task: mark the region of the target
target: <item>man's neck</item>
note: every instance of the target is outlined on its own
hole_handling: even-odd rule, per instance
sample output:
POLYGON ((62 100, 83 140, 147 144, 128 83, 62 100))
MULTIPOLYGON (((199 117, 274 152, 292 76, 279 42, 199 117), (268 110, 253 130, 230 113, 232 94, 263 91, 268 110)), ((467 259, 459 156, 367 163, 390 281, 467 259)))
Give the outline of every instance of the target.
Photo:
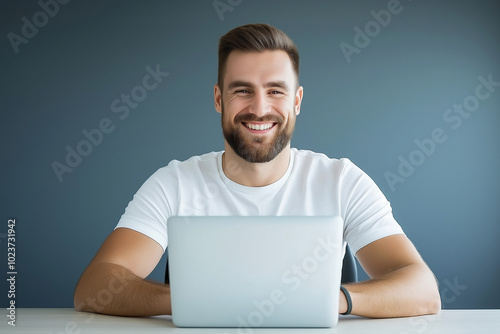
POLYGON ((265 163, 250 163, 238 156, 226 142, 226 149, 222 157, 222 166, 224 174, 232 181, 245 186, 254 187, 260 187, 269 185, 279 180, 286 172, 288 168, 290 159, 290 146, 285 147, 272 161, 265 163))

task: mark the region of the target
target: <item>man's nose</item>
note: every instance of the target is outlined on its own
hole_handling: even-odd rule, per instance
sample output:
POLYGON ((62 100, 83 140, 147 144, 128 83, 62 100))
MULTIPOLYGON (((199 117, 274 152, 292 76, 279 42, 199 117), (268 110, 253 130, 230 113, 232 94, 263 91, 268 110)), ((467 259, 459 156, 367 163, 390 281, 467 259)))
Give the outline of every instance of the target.
POLYGON ((255 93, 255 94, 250 105, 249 111, 259 117, 269 113, 271 110, 271 106, 267 100, 267 97, 265 93, 262 93, 258 92, 260 93, 255 93))

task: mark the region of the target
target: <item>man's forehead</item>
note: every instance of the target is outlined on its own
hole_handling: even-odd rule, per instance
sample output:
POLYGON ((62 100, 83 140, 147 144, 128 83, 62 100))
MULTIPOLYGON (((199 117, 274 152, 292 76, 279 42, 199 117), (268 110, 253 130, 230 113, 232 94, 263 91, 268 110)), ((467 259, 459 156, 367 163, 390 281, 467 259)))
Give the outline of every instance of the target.
POLYGON ((289 86, 293 86, 293 82, 295 79, 292 63, 287 53, 281 50, 273 51, 253 52, 236 50, 231 52, 227 59, 224 82, 226 86, 233 81, 241 81, 245 82, 258 81, 266 81, 261 83, 284 81, 285 82, 290 81, 289 86))

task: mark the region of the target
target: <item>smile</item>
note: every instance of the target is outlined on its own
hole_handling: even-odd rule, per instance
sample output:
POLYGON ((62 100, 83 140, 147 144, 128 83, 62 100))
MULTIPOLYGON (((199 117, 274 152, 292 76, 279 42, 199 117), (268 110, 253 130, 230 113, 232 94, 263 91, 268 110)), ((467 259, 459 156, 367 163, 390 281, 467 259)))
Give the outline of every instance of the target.
POLYGON ((243 123, 244 126, 252 130, 263 131, 263 130, 267 130, 273 127, 276 123, 243 123))

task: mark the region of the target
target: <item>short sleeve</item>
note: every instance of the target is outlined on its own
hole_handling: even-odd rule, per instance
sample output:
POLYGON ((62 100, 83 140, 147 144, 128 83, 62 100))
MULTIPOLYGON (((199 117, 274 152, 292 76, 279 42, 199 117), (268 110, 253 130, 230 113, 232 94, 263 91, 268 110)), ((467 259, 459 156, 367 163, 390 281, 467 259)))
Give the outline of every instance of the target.
POLYGON ((129 203, 124 213, 115 228, 129 228, 145 235, 156 241, 165 250, 168 244, 167 229, 166 224, 167 220, 171 215, 171 211, 165 187, 168 187, 171 191, 177 189, 176 180, 168 172, 165 167, 155 173, 142 185, 129 203))
POLYGON ((387 236, 397 234, 404 234, 402 229, 393 216, 392 208, 389 202, 375 183, 368 175, 349 160, 342 158, 343 166, 341 177, 341 208, 345 223, 344 234, 345 239, 355 254, 358 250, 372 242, 387 236))

